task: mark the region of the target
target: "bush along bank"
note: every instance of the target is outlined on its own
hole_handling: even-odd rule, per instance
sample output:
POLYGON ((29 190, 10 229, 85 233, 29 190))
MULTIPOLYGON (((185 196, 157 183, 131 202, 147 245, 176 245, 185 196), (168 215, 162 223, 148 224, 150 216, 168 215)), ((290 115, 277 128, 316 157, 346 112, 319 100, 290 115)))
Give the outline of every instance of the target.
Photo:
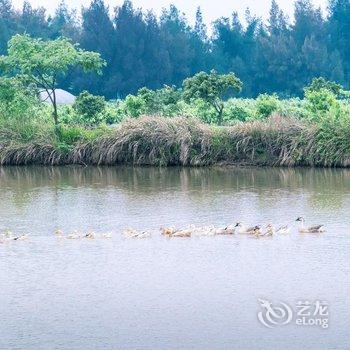
POLYGON ((240 123, 231 126, 219 126, 203 124, 197 119, 181 117, 170 118, 156 117, 142 117, 138 119, 127 119, 115 127, 96 130, 87 130, 76 128, 65 128, 58 139, 52 132, 25 142, 17 142, 13 139, 6 141, 5 137, 0 137, 0 165, 66 165, 70 164, 93 165, 200 166, 219 164, 237 164, 279 166, 305 166, 350 167, 350 129, 340 123, 332 122, 321 124, 304 123, 296 119, 274 115, 265 120, 240 123))

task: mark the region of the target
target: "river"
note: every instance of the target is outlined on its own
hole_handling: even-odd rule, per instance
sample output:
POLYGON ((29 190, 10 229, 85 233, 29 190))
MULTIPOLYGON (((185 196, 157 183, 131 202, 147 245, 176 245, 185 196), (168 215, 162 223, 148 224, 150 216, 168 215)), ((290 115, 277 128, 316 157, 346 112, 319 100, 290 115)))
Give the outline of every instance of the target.
POLYGON ((350 170, 333 169, 230 168, 25 167, 2 167, 0 171, 0 231, 11 230, 16 234, 29 233, 29 240, 0 243, 0 349, 50 350, 101 349, 248 349, 349 349, 350 293, 350 170), (160 235, 159 226, 213 225, 222 227, 239 221, 251 225, 271 223, 277 225, 288 224, 293 228, 290 234, 257 239, 244 235, 199 237, 166 239, 160 235), (297 324, 299 302, 310 303, 309 312, 315 312, 317 303, 322 302, 324 314, 311 315, 307 319, 321 317, 329 322, 326 328, 311 323, 297 324), (58 229, 68 232, 79 231, 112 232, 112 239, 72 240, 56 238, 53 232, 58 229), (295 218, 305 216, 308 224, 326 224, 327 232, 323 234, 298 234, 295 218), (276 313, 278 306, 294 314, 283 326, 281 317, 273 319, 279 324, 270 323, 262 301, 271 302, 276 313), (122 236, 122 231, 130 227, 151 232, 153 237, 145 239, 129 239, 122 236), (258 319, 259 312, 267 326, 258 319))

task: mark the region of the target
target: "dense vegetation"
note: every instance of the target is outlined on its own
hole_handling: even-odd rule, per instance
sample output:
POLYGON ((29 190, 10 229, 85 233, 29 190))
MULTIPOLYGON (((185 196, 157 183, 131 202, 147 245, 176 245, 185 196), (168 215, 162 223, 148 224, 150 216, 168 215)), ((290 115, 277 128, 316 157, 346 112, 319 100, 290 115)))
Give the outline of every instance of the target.
POLYGON ((73 106, 63 105, 58 108, 58 125, 52 117, 52 105, 39 101, 36 88, 26 84, 27 80, 22 75, 0 79, 0 164, 108 164, 171 165, 205 165, 221 163, 268 165, 350 166, 350 93, 341 86, 321 78, 315 79, 305 90, 305 98, 280 99, 275 95, 262 94, 256 99, 245 99, 234 97, 223 100, 223 94, 234 96, 243 84, 234 74, 220 75, 213 71, 209 74, 200 73, 184 81, 182 90, 167 86, 158 90, 140 89, 136 95, 129 95, 123 100, 107 102, 103 96, 95 96, 84 90, 77 98, 73 106))
POLYGON ((313 8, 308 0, 296 1, 295 23, 289 24, 274 0, 268 24, 248 13, 244 28, 235 13, 231 19, 219 19, 214 25, 214 35, 209 39, 199 10, 195 27, 191 27, 175 7, 165 10, 159 19, 152 14, 133 9, 131 2, 127 1, 115 10, 115 18, 111 19, 103 0, 93 0, 89 8, 83 9, 81 24, 63 3, 53 17, 46 17, 44 9, 34 9, 26 2, 21 12, 14 11, 9 0, 0 0, 0 68, 0 164, 132 164, 155 165, 204 165, 222 163, 271 165, 350 166, 350 92, 346 83, 350 77, 350 56, 347 51, 350 46, 350 35, 346 25, 346 17, 350 10, 350 0, 331 1, 327 18, 323 18, 320 11, 313 8), (58 105, 55 92, 57 87, 70 89, 78 95, 73 105, 58 105), (45 89, 51 103, 43 103, 38 96, 45 89))
POLYGON ((164 85, 180 87, 183 80, 201 71, 208 72, 213 69, 221 73, 234 72, 244 83, 241 97, 254 97, 264 93, 277 93, 281 98, 294 97, 302 97, 304 86, 309 84, 314 76, 322 76, 329 80, 335 81, 349 88, 350 74, 350 0, 330 0, 328 13, 322 14, 320 10, 313 7, 311 0, 296 0, 294 19, 291 23, 279 8, 276 1, 272 1, 269 20, 265 23, 258 17, 247 11, 244 21, 234 13, 218 19, 213 25, 212 31, 207 29, 199 9, 195 25, 190 26, 187 20, 175 6, 166 9, 158 19, 152 12, 143 12, 134 8, 130 1, 125 1, 123 5, 109 10, 103 0, 93 0, 89 6, 83 9, 81 15, 69 9, 63 2, 53 16, 47 16, 44 8, 33 8, 27 1, 21 10, 15 12, 10 0, 0 0, 0 54, 5 54, 8 40, 16 33, 26 33, 34 37, 53 39, 64 36, 79 44, 85 50, 99 52, 107 63, 103 77, 92 75, 82 75, 79 68, 71 68, 70 74, 58 81, 60 87, 78 94, 83 90, 87 90, 96 95, 103 95, 107 99, 123 98, 145 86, 151 89, 159 89, 164 85))

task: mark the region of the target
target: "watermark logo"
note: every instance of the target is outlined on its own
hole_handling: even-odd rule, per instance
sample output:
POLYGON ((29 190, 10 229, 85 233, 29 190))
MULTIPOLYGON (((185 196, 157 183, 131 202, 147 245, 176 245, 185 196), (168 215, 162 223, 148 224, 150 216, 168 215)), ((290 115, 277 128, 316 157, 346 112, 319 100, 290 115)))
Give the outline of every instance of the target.
POLYGON ((272 328, 277 325, 284 325, 289 324, 292 320, 293 316, 293 312, 289 305, 285 303, 281 302, 279 304, 275 305, 268 301, 267 300, 259 299, 262 309, 258 314, 258 318, 261 323, 268 328, 272 328))
POLYGON ((293 323, 298 326, 316 326, 325 329, 329 328, 329 306, 327 302, 318 300, 311 302, 307 300, 305 301, 298 301, 293 309, 289 304, 283 302, 273 303, 264 299, 258 299, 260 306, 260 310, 258 313, 258 319, 261 324, 268 328, 272 328, 280 326, 284 326, 293 323))

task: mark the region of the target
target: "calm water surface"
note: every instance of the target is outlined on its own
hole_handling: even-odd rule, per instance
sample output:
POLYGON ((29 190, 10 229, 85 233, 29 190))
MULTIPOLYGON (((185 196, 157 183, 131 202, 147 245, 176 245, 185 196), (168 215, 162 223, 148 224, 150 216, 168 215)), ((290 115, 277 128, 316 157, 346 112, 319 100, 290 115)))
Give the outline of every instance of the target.
POLYGON ((0 245, 0 349, 50 350, 101 349, 260 349, 350 349, 349 331, 350 317, 350 170, 273 169, 230 169, 80 168, 0 167, 0 230, 10 229, 16 233, 30 232, 30 241, 0 245), (222 237, 201 237, 167 240, 158 235, 160 225, 186 226, 190 224, 223 226, 238 221, 253 224, 272 222, 293 225, 293 234, 258 240, 244 236, 222 237), (257 315, 261 308, 258 298, 289 304, 294 310, 298 301, 328 301, 330 328, 298 326, 294 323, 269 329, 259 323, 257 315), (90 230, 113 233, 112 240, 72 241, 56 239, 52 233, 58 228, 65 231, 90 230), (325 235, 302 235, 297 233, 294 221, 299 214, 305 216, 310 224, 326 224, 328 231, 325 235), (122 238, 121 231, 128 227, 156 232, 151 239, 135 240, 122 238))

